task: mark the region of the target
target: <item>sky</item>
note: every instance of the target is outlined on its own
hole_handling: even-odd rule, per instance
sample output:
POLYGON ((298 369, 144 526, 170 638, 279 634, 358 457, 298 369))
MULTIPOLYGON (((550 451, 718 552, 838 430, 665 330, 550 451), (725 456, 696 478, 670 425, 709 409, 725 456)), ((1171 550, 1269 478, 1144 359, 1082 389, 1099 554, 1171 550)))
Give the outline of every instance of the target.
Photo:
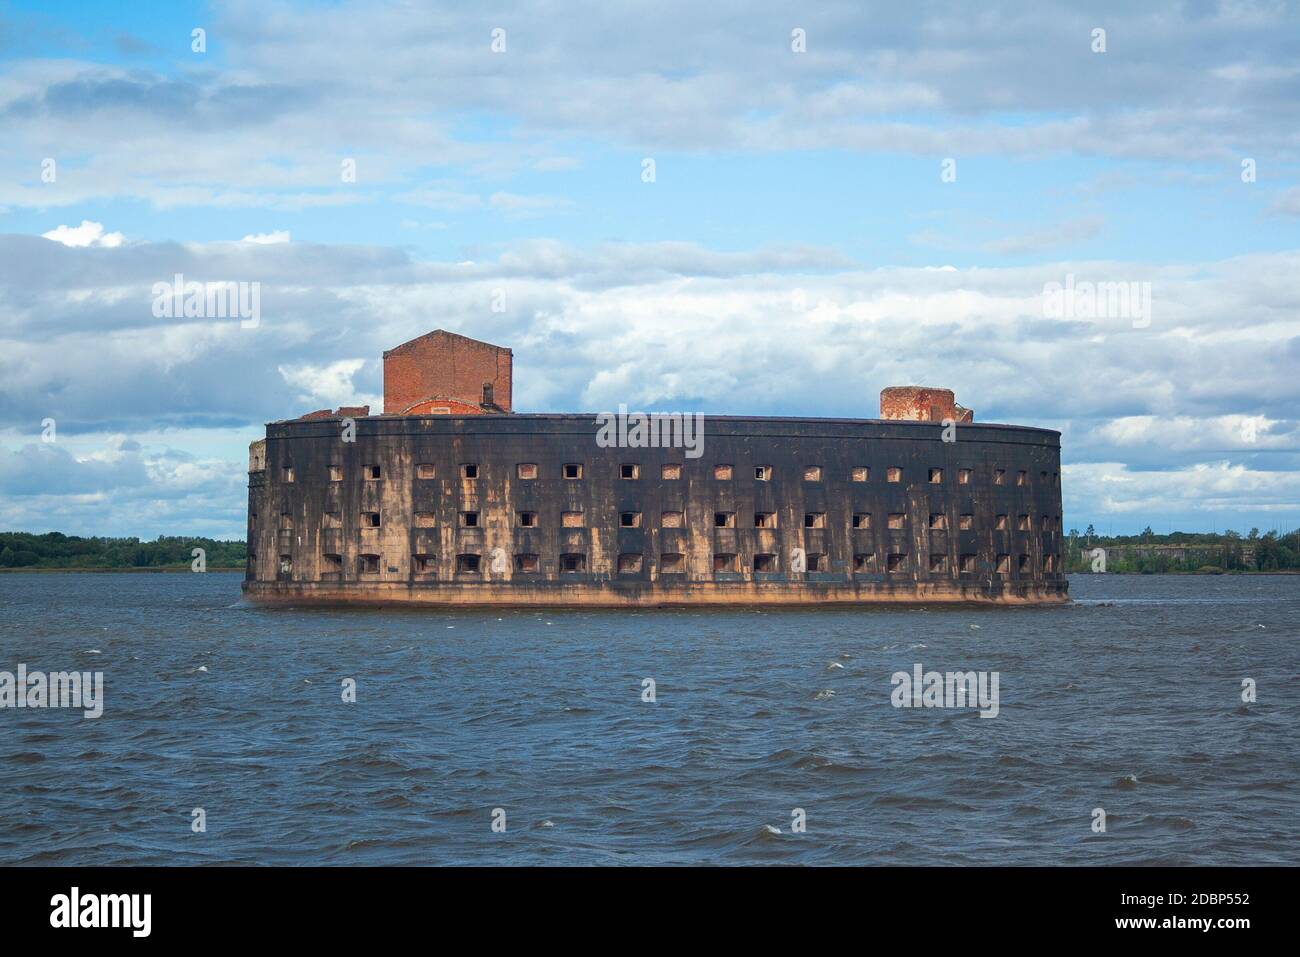
POLYGON ((438 327, 513 348, 516 411, 658 411, 875 418, 882 387, 914 383, 951 388, 979 420, 1061 430, 1065 527, 1119 533, 1296 528, 1300 516, 1300 4, 1283 2, 1009 3, 501 3, 0 2, 0 529, 92 535, 243 537, 248 446, 269 422, 348 403, 382 407, 381 351, 438 327), (258 284, 259 320, 157 315, 155 285, 185 281, 258 284))

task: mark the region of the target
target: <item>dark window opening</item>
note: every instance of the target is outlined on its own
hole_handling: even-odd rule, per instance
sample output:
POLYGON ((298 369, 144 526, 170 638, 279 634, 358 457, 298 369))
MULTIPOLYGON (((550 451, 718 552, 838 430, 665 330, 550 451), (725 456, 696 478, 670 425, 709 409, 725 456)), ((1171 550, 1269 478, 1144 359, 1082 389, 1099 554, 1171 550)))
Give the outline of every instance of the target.
POLYGON ((427 554, 414 554, 413 559, 414 571, 418 574, 429 574, 436 573, 437 569, 437 560, 435 555, 427 554))
POLYGON ((463 464, 461 467, 462 478, 468 480, 476 480, 479 476, 479 468, 477 464, 463 464))
POLYGON ((729 528, 734 527, 735 521, 735 512, 714 512, 714 526, 718 528, 729 528))
POLYGON ((755 467, 755 479, 758 481, 770 481, 772 472, 771 466, 761 465, 755 467))
POLYGON ((459 554, 457 557, 456 572, 461 574, 474 573, 479 572, 481 563, 481 556, 477 554, 459 554))
POLYGON ((931 484, 941 484, 943 479, 943 470, 940 468, 930 468, 928 472, 928 479, 931 484))
POLYGON ((805 513, 804 520, 804 528, 821 528, 825 527, 825 513, 816 512, 805 513))
POLYGON ((475 511, 461 512, 461 523, 462 527, 471 528, 479 526, 479 512, 475 511))
POLYGON ((680 553, 662 553, 660 557, 660 569, 661 573, 681 573, 685 571, 685 556, 680 553))
POLYGON ((638 512, 620 512, 620 527, 625 528, 640 528, 642 513, 638 512))
POLYGON ((359 556, 360 562, 360 571, 363 573, 374 574, 379 572, 379 560, 380 556, 376 554, 362 554, 359 556))
POLYGON ((729 553, 720 553, 714 555, 713 562, 713 568, 715 572, 733 572, 737 570, 737 555, 729 553))
POLYGON ((380 466, 375 464, 368 464, 363 466, 363 474, 367 480, 379 480, 382 474, 380 466))
POLYGON ((639 465, 626 463, 620 466, 620 478, 627 480, 634 480, 639 479, 639 465))
POLYGON ((566 573, 581 573, 586 571, 586 555, 579 553, 567 553, 560 556, 561 570, 566 573))
POLYGON ((381 521, 379 512, 363 512, 361 523, 363 527, 375 528, 380 527, 381 521))
POLYGON ((565 480, 578 480, 582 478, 582 464, 564 464, 562 473, 565 480))
POLYGON ((855 572, 872 572, 875 568, 875 554, 870 554, 858 553, 853 556, 853 567, 855 572))
POLYGON ((942 530, 946 529, 946 515, 942 513, 931 513, 929 517, 929 528, 932 530, 942 530))
POLYGON ((894 553, 887 556, 886 568, 888 572, 899 572, 906 571, 906 563, 907 557, 906 553, 894 553))
POLYGON ((515 571, 523 573, 536 573, 539 569, 539 556, 535 554, 520 553, 514 556, 514 565, 515 571))
POLYGON ((754 555, 754 560, 753 571, 760 573, 774 572, 777 567, 777 559, 775 554, 767 553, 759 553, 754 555))
POLYGON ((852 521, 852 527, 856 529, 867 529, 871 528, 871 517, 870 513, 854 513, 852 521))
POLYGON ((532 528, 537 526, 537 512, 521 511, 518 514, 519 527, 532 528))
POLYGON ((808 553, 806 556, 806 570, 809 572, 822 572, 826 570, 826 556, 821 553, 808 553))
POLYGON ((776 513, 772 512, 755 512, 754 525, 757 528, 777 528, 777 520, 776 513))

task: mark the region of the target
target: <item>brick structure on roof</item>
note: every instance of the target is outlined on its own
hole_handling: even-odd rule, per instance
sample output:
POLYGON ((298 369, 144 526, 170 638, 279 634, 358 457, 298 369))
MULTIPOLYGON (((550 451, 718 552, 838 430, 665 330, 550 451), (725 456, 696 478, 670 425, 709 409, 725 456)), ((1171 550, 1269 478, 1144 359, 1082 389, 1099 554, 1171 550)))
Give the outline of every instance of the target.
POLYGON ((941 422, 946 419, 961 423, 973 422, 973 411, 957 404, 953 390, 918 386, 895 386, 883 389, 880 398, 880 418, 890 420, 902 420, 928 422, 941 422))
POLYGON ((512 350, 442 330, 436 330, 383 352, 384 414, 421 414, 438 413, 464 415, 495 411, 510 412, 512 404, 512 350))

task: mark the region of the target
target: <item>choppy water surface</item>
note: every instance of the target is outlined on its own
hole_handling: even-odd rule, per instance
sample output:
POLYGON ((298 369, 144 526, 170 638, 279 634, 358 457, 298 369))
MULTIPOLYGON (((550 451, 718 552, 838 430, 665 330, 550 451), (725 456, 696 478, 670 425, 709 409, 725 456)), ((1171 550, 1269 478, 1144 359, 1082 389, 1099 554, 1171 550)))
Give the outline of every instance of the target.
POLYGON ((1300 716, 1300 577, 1075 577, 1070 587, 1079 604, 1064 608, 574 612, 261 609, 239 602, 237 574, 0 574, 0 669, 103 670, 106 684, 104 717, 86 721, 78 710, 0 710, 0 859, 9 864, 864 863, 1300 864, 1300 716), (920 662, 926 669, 1000 671, 1001 713, 892 708, 890 675, 920 662), (358 703, 341 702, 340 682, 356 679, 358 703), (191 833, 191 810, 206 809, 207 833, 191 833), (1241 702, 1241 681, 1258 682, 1258 703, 1241 702), (807 833, 791 834, 793 808, 806 810, 807 833), (1089 829, 1097 806, 1107 812, 1107 834, 1089 829), (506 833, 491 831, 493 808, 506 811, 506 833), (657 703, 640 700, 646 677, 656 681, 657 703))

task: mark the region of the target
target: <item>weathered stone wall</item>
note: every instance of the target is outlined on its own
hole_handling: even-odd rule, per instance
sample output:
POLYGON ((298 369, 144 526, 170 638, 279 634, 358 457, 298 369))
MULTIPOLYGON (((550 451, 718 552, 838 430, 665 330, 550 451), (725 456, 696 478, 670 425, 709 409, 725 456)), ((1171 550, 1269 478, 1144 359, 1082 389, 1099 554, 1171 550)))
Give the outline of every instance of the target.
POLYGON ((939 424, 851 420, 707 418, 702 458, 686 458, 680 449, 598 448, 592 415, 486 415, 471 417, 374 417, 356 421, 356 442, 343 442, 337 422, 305 421, 268 425, 265 471, 250 486, 250 566, 245 588, 254 598, 300 600, 625 604, 933 600, 1063 601, 1059 432, 997 425, 959 425, 954 443, 942 442, 939 424), (563 554, 584 556, 585 571, 565 571, 560 562, 563 554), (480 556, 478 572, 458 571, 458 555, 480 556), (619 555, 641 555, 640 570, 619 570, 619 555), (755 571, 755 554, 775 555, 772 571, 755 571), (822 556, 818 570, 798 570, 800 556, 822 556), (520 570, 516 556, 538 555, 537 571, 520 570), (714 571, 716 555, 736 555, 731 569, 714 571), (667 571, 665 555, 684 555, 682 571, 667 571), (664 512, 683 512, 682 527, 665 527, 664 512), (734 514, 734 527, 715 528, 716 512, 734 514), (755 527, 755 513, 773 513, 775 527, 755 527), (565 464, 581 465, 582 479, 563 478, 565 464), (376 571, 363 571, 362 555, 379 555, 376 571), (565 527, 563 513, 581 513, 581 527, 565 527), (663 465, 680 465, 680 479, 663 478, 663 465), (536 514, 536 528, 521 527, 520 512, 536 514), (536 465, 536 479, 520 478, 519 465, 536 465), (379 512, 379 528, 365 527, 363 514, 379 512), (331 572, 322 555, 340 555, 340 569, 331 572), (620 527, 621 513, 634 513, 637 527, 620 527), (623 464, 637 466, 637 478, 620 477, 623 464), (719 464, 732 466, 730 479, 714 477, 719 464), (855 516, 870 515, 869 527, 855 527, 855 516), (770 468, 768 481, 755 478, 758 466, 770 468), (415 556, 426 556, 428 570, 420 572, 415 556), (477 525, 466 527, 466 513, 477 513, 477 525))

